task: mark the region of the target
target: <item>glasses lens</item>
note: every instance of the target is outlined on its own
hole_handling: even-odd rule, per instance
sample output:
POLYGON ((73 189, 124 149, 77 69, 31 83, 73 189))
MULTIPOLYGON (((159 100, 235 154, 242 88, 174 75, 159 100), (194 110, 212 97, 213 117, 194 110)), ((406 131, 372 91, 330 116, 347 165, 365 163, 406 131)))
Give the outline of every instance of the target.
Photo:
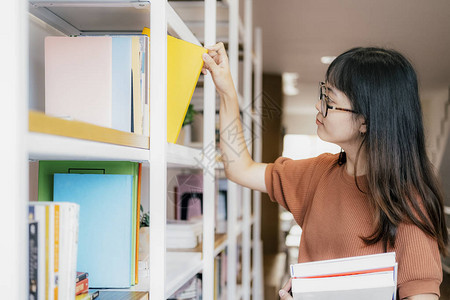
POLYGON ((323 82, 320 82, 319 85, 319 99, 321 102, 321 112, 324 118, 327 114, 327 106, 325 98, 325 86, 323 82))
POLYGON ((321 112, 324 118, 326 117, 327 113, 327 106, 326 101, 324 95, 321 100, 321 112))

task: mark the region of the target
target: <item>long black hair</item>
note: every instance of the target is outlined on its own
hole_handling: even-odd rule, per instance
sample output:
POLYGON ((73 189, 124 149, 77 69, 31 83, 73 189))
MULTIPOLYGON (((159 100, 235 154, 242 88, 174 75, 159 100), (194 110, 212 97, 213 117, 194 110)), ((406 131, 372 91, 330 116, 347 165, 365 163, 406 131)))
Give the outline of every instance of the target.
POLYGON ((394 247, 398 225, 402 222, 412 223, 437 241, 441 253, 445 255, 448 237, 443 208, 443 198, 434 169, 426 153, 422 114, 419 98, 417 76, 410 62, 402 55, 396 51, 379 48, 354 48, 338 56, 329 67, 326 74, 326 81, 344 93, 349 99, 354 110, 364 117, 367 128, 360 149, 364 150, 367 161, 368 194, 375 210, 375 230, 370 236, 362 237, 366 244, 374 244, 382 240, 385 249, 389 246, 394 247))

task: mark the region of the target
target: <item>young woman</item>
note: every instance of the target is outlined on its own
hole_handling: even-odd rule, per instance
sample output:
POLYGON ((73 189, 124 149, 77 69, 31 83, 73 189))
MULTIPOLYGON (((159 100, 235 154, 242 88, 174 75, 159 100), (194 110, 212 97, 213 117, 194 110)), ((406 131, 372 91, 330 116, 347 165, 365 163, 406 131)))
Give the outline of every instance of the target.
MULTIPOLYGON (((438 299, 442 274, 440 254, 445 254, 448 237, 443 210, 443 201, 436 177, 425 151, 424 134, 416 75, 410 63, 396 51, 377 48, 354 48, 338 56, 329 67, 324 82, 319 84, 320 94, 316 107, 318 112, 316 117, 317 133, 322 140, 339 145, 343 149, 339 155, 323 154, 315 158, 303 160, 292 160, 282 157, 269 164, 254 162, 247 151, 243 135, 231 139, 223 130, 233 122, 240 126, 238 101, 230 73, 228 60, 223 44, 219 43, 209 48, 209 54, 204 56, 205 63, 203 73, 211 73, 220 97, 221 149, 225 159, 225 172, 229 179, 246 187, 268 193, 271 199, 289 210, 303 230, 298 261, 303 262, 396 251, 398 266, 398 289, 399 299, 438 299)), ((292 299, 287 292, 290 288, 289 281, 280 292, 281 299, 292 299)))

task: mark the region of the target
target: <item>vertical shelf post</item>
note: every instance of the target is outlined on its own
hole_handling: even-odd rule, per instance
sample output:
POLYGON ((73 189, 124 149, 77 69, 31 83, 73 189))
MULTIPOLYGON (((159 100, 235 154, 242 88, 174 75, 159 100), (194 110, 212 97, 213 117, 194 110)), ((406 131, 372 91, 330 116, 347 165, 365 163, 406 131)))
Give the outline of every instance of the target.
MULTIPOLYGON (((227 202, 227 222, 228 244, 228 248, 227 281, 227 298, 230 300, 235 300, 237 291, 236 283, 237 273, 237 225, 237 216, 238 194, 239 190, 237 184, 229 180, 227 183, 228 189, 227 202)), ((228 51, 231 75, 237 92, 239 91, 238 71, 239 65, 239 14, 239 0, 228 0, 229 6, 229 36, 228 51)))
POLYGON ((0 181, 0 199, 2 199, 2 208, 0 212, 0 235, 2 239, 2 245, 0 249, 0 264, 2 271, 0 277, 2 298, 9 299, 28 299, 28 225, 27 220, 28 208, 28 181, 23 179, 28 176, 27 158, 27 151, 25 137, 28 130, 28 115, 27 111, 28 97, 28 75, 27 70, 28 54, 27 2, 21 0, 3 2, 0 14, 0 24, 3 29, 1 39, 8 42, 0 48, 0 64, 2 69, 0 75, 0 89, 2 105, 0 112, 0 128, 2 139, 2 154, 0 158, 1 164, 4 171, 0 181))
POLYGON ((165 291, 166 289, 166 264, 165 260, 166 244, 167 167, 167 22, 166 1, 157 0, 151 2, 150 17, 151 31, 150 40, 150 124, 150 205, 150 264, 150 298, 153 300, 159 300, 166 299, 165 291))
MULTIPOLYGON (((244 137, 247 142, 247 146, 251 155, 252 152, 252 72, 252 4, 252 0, 245 0, 244 7, 244 62, 243 95, 244 100, 242 109, 243 111, 244 137)), ((242 245, 242 287, 243 289, 242 300, 250 300, 251 284, 251 208, 251 190, 247 188, 243 188, 243 222, 242 245)))
MULTIPOLYGON (((257 115, 255 115, 255 120, 257 125, 254 129, 254 133, 255 137, 254 142, 254 160, 257 162, 262 162, 262 102, 263 98, 262 79, 263 70, 262 59, 262 29, 258 26, 255 30, 255 48, 256 62, 254 70, 254 95, 255 102, 254 104, 257 115)), ((263 274, 263 259, 262 252, 261 229, 261 192, 254 190, 253 193, 253 215, 254 219, 253 230, 253 271, 254 277, 253 290, 252 294, 254 299, 264 299, 263 274)))
MULTIPOLYGON (((203 143, 203 197, 204 201, 203 216, 203 258, 204 262, 203 275, 202 279, 203 299, 214 299, 214 244, 215 222, 215 168, 216 162, 215 155, 216 151, 215 134, 215 98, 216 100, 215 87, 211 75, 205 75, 204 90, 204 108, 203 143)), ((205 0, 204 18, 205 22, 204 31, 205 41, 204 39, 205 46, 210 46, 216 44, 216 0, 205 0)))

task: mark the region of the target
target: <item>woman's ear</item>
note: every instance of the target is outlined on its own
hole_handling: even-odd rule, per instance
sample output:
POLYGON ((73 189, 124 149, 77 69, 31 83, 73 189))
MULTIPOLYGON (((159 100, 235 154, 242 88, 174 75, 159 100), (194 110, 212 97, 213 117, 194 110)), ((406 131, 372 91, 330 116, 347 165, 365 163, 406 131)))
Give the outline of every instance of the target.
POLYGON ((360 117, 360 120, 361 124, 359 130, 361 134, 365 134, 367 131, 367 127, 365 119, 362 117, 360 117))

